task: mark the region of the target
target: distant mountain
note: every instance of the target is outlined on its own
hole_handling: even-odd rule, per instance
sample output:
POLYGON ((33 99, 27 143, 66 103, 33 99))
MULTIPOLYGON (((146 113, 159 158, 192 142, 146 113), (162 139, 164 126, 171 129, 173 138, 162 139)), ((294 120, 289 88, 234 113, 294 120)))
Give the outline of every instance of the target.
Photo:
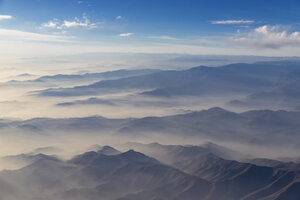
POLYGON ((32 84, 41 86, 43 84, 50 84, 50 86, 54 85, 52 86, 58 85, 62 83, 68 83, 72 84, 85 83, 95 82, 101 80, 106 80, 124 78, 126 77, 137 76, 159 72, 161 70, 155 69, 134 69, 130 70, 122 69, 120 70, 110 71, 95 73, 73 74, 58 74, 54 75, 42 76, 38 78, 30 80, 12 80, 2 84, 2 85, 13 86, 11 85, 24 86, 31 86, 32 84))
POLYGON ((292 109, 299 110, 300 106, 300 92, 299 94, 300 86, 300 71, 297 70, 282 77, 282 79, 271 89, 254 93, 246 97, 239 100, 234 100, 228 103, 234 106, 238 106, 262 108, 273 108, 280 107, 292 109))
POLYGON ((34 150, 31 154, 56 154, 62 151, 63 150, 59 148, 54 146, 48 146, 44 147, 40 147, 35 149, 34 150))
POLYGON ((279 80, 283 77, 296 71, 300 70, 300 63, 299 59, 294 61, 278 61, 258 62, 253 64, 237 63, 224 66, 225 71, 230 71, 236 73, 243 74, 256 77, 260 77, 271 81, 275 81, 275 82, 279 80))
POLYGON ((56 160, 58 159, 54 156, 50 156, 43 154, 40 153, 36 154, 24 154, 8 156, 0 157, 1 167, 1 169, 18 169, 43 159, 49 159, 56 160))
POLYGON ((91 146, 87 149, 89 153, 90 152, 95 152, 106 155, 116 155, 121 153, 123 153, 114 148, 110 146, 103 146, 96 144, 91 146))
POLYGON ((94 97, 84 100, 78 100, 70 102, 68 102, 58 103, 57 106, 67 106, 84 105, 100 105, 115 106, 116 104, 108 100, 101 99, 99 98, 94 97))
POLYGON ((15 127, 22 130, 33 132, 54 131, 88 131, 111 130, 120 127, 125 123, 132 119, 108 119, 98 116, 92 116, 94 117, 78 118, 66 118, 62 119, 44 118, 36 118, 28 120, 22 121, 13 121, 6 126, 15 127))
POLYGON ((210 109, 182 114, 160 117, 131 118, 119 119, 109 119, 97 116, 81 118, 64 118, 60 119, 42 118, 38 118, 21 121, 0 121, 0 130, 11 130, 17 132, 21 130, 25 132, 40 133, 44 132, 53 133, 83 133, 99 133, 102 131, 109 133, 114 133, 114 136, 129 138, 135 137, 144 138, 155 138, 155 134, 161 137, 174 137, 174 140, 183 139, 188 139, 197 141, 206 140, 210 141, 239 142, 250 144, 267 146, 266 145, 294 148, 299 149, 299 145, 300 137, 298 133, 300 132, 300 112, 277 110, 279 111, 265 110, 255 110, 239 113, 233 112, 216 107, 210 109))
POLYGON ((220 140, 232 142, 233 141, 245 142, 249 144, 279 145, 298 146, 297 140, 299 139, 298 134, 300 130, 300 112, 277 111, 267 110, 256 110, 240 113, 235 113, 219 108, 212 108, 210 109, 185 114, 162 117, 147 117, 130 121, 120 130, 121 134, 135 135, 140 134, 150 136, 156 133, 173 136, 196 138, 220 140))
POLYGON ((230 65, 219 67, 204 67, 206 66, 192 68, 187 70, 177 71, 172 70, 159 72, 155 73, 111 80, 104 80, 89 85, 66 88, 55 88, 40 91, 36 93, 41 96, 74 96, 93 95, 128 90, 141 90, 143 95, 160 96, 167 97, 171 96, 192 95, 212 95, 247 94, 264 91, 273 88, 274 85, 277 84, 281 77, 300 69, 300 62, 294 61, 280 61, 276 62, 262 62, 251 64, 242 64, 244 63, 230 65))
POLYGON ((59 74, 51 76, 43 76, 33 81, 41 82, 56 81, 64 81, 73 80, 71 81, 78 80, 85 80, 104 79, 111 79, 128 77, 133 76, 137 76, 142 75, 155 73, 161 71, 157 69, 138 69, 132 70, 120 69, 122 70, 109 71, 97 73, 74 74, 69 74, 71 75, 65 74, 59 74))

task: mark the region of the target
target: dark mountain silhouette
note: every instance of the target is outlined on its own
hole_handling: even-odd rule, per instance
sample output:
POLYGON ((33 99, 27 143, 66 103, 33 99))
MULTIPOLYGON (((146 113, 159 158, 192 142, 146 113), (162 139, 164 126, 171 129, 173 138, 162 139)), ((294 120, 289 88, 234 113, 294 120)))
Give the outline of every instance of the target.
POLYGON ((213 188, 208 199, 225 199, 229 200, 240 199, 275 199, 277 200, 285 197, 288 199, 300 199, 300 193, 295 192, 300 180, 300 165, 293 163, 283 163, 277 160, 277 165, 272 167, 259 166, 248 163, 243 163, 231 160, 227 160, 219 157, 207 151, 197 151, 197 146, 164 145, 156 144, 142 145, 144 144, 131 143, 131 146, 135 146, 139 149, 150 152, 151 147, 154 156, 163 162, 167 162, 171 165, 187 173, 201 178, 211 182, 214 184, 213 188), (165 159, 166 152, 170 157, 169 161, 165 159))
MULTIPOLYGON (((201 199, 214 200, 224 199, 229 200, 248 200, 252 199, 259 200, 267 199, 274 200, 290 200, 299 199, 300 165, 288 166, 267 167, 220 158, 207 149, 194 146, 184 146, 152 144, 146 145, 134 143, 135 147, 149 149, 154 147, 158 156, 160 151, 164 155, 170 154, 169 165, 161 163, 167 161, 162 157, 158 157, 162 162, 134 150, 112 155, 107 155, 99 151, 90 151, 74 157, 68 161, 63 161, 51 156, 40 155, 40 158, 25 167, 18 170, 4 171, 0 172, 0 198, 16 200, 21 198, 25 200, 48 200, 52 199, 63 200, 73 199, 80 200, 96 199, 100 197, 104 200, 136 200, 140 199, 151 200, 161 199, 168 200, 188 199, 193 200, 201 199)), ((111 147, 106 146, 102 150, 118 151, 111 147)))
POLYGON ((5 171, 0 173, 0 180, 4 181, 3 185, 7 183, 11 183, 6 187, 13 186, 9 189, 13 190, 19 187, 23 189, 7 196, 0 194, 2 198, 19 199, 22 195, 22 199, 65 199, 77 199, 85 200, 98 198, 100 195, 102 199, 118 199, 141 196, 145 196, 145 199, 153 199, 153 197, 161 199, 179 199, 188 195, 192 199, 205 198, 211 189, 211 184, 204 180, 191 175, 187 174, 169 166, 162 164, 156 160, 141 153, 130 150, 130 151, 116 155, 109 156, 95 152, 88 152, 75 157, 69 161, 65 162, 57 160, 47 159, 40 160, 26 167, 16 171, 5 171))

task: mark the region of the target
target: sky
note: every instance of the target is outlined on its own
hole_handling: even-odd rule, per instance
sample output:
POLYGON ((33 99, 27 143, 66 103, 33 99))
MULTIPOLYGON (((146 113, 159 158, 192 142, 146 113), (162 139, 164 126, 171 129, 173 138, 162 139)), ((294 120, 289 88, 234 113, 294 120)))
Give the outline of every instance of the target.
POLYGON ((93 52, 165 53, 213 55, 248 55, 271 56, 298 56, 300 51, 300 0, 226 0, 101 0, 0 0, 0 45, 1 64, 11 61, 17 56, 22 57, 65 55, 93 52))

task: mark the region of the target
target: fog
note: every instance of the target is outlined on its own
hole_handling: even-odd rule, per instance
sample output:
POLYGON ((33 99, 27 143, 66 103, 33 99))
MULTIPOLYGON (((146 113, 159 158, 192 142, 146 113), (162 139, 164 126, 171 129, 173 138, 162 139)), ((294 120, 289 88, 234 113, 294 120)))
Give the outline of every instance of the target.
MULTIPOLYGON (((29 67, 5 68, 0 85, 1 98, 0 105, 0 199, 11 200, 23 199, 27 200, 70 199, 87 200, 101 197, 105 200, 134 199, 161 199, 185 199, 186 195, 192 198, 202 196, 212 200, 223 198, 224 191, 229 191, 228 186, 246 192, 237 197, 227 196, 227 200, 238 199, 259 191, 263 188, 273 187, 274 182, 262 182, 256 178, 264 176, 266 180, 286 181, 290 187, 297 183, 300 159, 300 113, 296 109, 299 96, 292 90, 285 91, 291 83, 298 85, 297 72, 300 68, 297 61, 284 61, 247 64, 237 64, 215 67, 221 64, 229 64, 234 60, 249 63, 254 59, 272 61, 279 58, 246 57, 170 55, 130 55, 126 54, 106 55, 93 54, 49 58, 43 57, 24 61, 29 67), (160 192, 160 187, 173 194, 172 198, 168 195, 160 192), (247 186, 249 176, 254 184, 253 189, 247 186), (210 67, 194 67, 207 63, 210 67), (43 64, 43 68, 38 68, 37 63, 43 64)), ((285 192, 275 190, 276 195, 285 192)))
MULTIPOLYGON (((235 140, 232 138, 228 140, 213 138, 205 134, 191 135, 186 133, 166 132, 157 131, 152 132, 126 133, 117 131, 122 127, 105 128, 97 130, 77 128, 72 126, 63 128, 49 126, 48 130, 42 129, 40 130, 31 128, 23 129, 19 127, 1 128, 1 139, 0 143, 1 147, 0 154, 1 157, 18 155, 23 154, 35 155, 41 153, 48 155, 54 155, 64 160, 70 159, 74 156, 90 150, 94 145, 106 146, 106 145, 114 147, 122 151, 130 150, 127 144, 134 142, 146 144, 153 143, 158 143, 164 145, 193 145, 197 146, 209 143, 212 143, 229 149, 233 152, 239 153, 239 158, 235 157, 235 154, 231 155, 233 159, 242 161, 246 159, 255 158, 267 158, 271 159, 288 158, 298 158, 300 149, 295 147, 295 142, 291 140, 287 140, 279 145, 276 140, 272 141, 265 141, 265 143, 260 142, 257 144, 250 142, 235 140)), ((17 169, 25 166, 26 162, 20 163, 17 162, 7 163, 3 159, 1 165, 1 169, 17 169)), ((155 154, 155 148, 145 153, 155 154)))

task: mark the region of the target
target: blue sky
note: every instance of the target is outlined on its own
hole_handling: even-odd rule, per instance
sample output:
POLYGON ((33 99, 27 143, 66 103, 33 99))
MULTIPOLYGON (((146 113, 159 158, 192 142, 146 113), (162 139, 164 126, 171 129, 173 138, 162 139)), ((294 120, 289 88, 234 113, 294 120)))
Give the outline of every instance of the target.
MULTIPOLYGON (((29 48, 32 52, 41 53, 41 46, 49 48, 43 52, 46 54, 66 52, 71 53, 102 51, 154 53, 180 53, 203 54, 230 54, 282 56, 296 56, 300 45, 300 0, 294 0, 259 0, 225 0, 127 0, 2 0, 0 4, 0 38, 6 50, 8 47, 10 54, 19 53, 29 48), (18 48, 21 44, 23 48, 18 48)), ((0 54, 6 51, 0 49, 0 54)))

